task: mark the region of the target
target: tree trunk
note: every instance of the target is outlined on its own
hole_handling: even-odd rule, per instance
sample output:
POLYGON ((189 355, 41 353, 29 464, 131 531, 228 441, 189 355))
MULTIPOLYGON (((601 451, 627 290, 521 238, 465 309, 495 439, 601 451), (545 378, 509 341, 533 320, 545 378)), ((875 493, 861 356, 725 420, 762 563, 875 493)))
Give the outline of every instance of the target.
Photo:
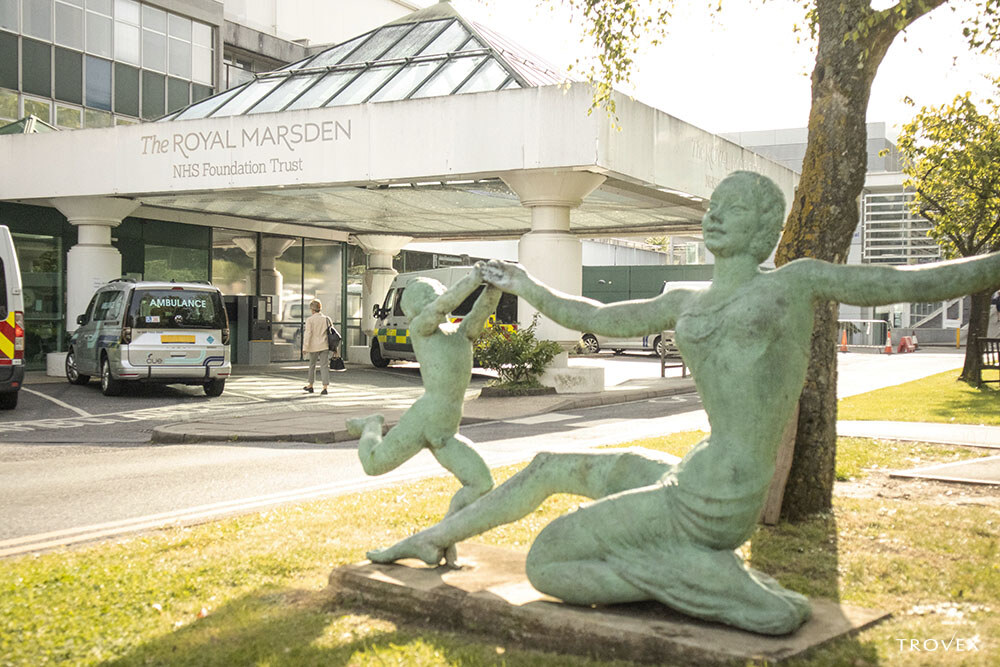
MULTIPOLYGON (((779 266, 798 257, 811 257, 837 263, 845 263, 852 236, 859 222, 858 198, 864 185, 867 165, 867 138, 865 122, 872 79, 892 37, 873 33, 865 41, 844 38, 862 22, 869 11, 867 0, 817 0, 819 39, 816 64, 812 76, 812 105, 809 119, 807 147, 800 181, 775 260, 779 266)), ((801 399, 795 450, 783 501, 782 518, 795 521, 831 509, 836 443, 836 360, 837 304, 817 304, 811 343, 811 359, 801 399)))
POLYGON ((970 316, 966 346, 966 351, 963 369, 959 379, 975 387, 981 386, 981 375, 982 357, 979 353, 978 342, 979 338, 987 337, 988 333, 991 305, 990 300, 994 290, 989 290, 973 294, 971 299, 970 316))

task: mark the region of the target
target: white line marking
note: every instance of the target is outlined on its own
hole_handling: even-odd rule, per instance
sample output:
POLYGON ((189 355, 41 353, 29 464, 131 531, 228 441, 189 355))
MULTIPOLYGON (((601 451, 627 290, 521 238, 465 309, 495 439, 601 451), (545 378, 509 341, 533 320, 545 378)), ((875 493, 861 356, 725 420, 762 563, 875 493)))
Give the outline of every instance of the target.
POLYGON ((26 387, 22 387, 22 390, 43 398, 48 400, 62 407, 72 411, 83 417, 92 417, 93 415, 77 407, 70 405, 60 400, 37 391, 30 389, 26 387))

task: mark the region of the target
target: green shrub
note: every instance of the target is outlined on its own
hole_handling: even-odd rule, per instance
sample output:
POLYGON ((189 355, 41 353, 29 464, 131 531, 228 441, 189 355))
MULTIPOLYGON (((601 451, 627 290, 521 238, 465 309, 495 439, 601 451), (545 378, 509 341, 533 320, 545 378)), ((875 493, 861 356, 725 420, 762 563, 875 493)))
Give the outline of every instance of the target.
POLYGON ((476 342, 476 357, 482 367, 498 372, 498 386, 539 386, 538 378, 553 359, 563 349, 554 341, 540 341, 534 336, 538 318, 537 313, 530 326, 511 331, 496 326, 486 329, 476 342))

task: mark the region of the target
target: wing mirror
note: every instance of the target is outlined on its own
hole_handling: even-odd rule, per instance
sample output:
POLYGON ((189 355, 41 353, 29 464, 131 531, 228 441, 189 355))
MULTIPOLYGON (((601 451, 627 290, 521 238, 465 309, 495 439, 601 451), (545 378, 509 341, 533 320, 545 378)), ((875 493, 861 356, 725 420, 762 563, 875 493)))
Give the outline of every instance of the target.
POLYGON ((78 325, 82 325, 86 324, 87 320, 86 318, 86 314, 77 315, 76 322, 78 325))

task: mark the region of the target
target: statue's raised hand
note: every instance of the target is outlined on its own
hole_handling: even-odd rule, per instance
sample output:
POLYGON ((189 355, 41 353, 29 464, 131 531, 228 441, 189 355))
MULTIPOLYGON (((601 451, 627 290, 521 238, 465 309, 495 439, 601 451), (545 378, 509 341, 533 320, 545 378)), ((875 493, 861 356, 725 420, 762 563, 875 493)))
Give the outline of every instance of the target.
POLYGON ((519 264, 495 260, 491 260, 485 263, 478 263, 484 281, 506 292, 517 293, 519 289, 527 279, 527 274, 519 264))

